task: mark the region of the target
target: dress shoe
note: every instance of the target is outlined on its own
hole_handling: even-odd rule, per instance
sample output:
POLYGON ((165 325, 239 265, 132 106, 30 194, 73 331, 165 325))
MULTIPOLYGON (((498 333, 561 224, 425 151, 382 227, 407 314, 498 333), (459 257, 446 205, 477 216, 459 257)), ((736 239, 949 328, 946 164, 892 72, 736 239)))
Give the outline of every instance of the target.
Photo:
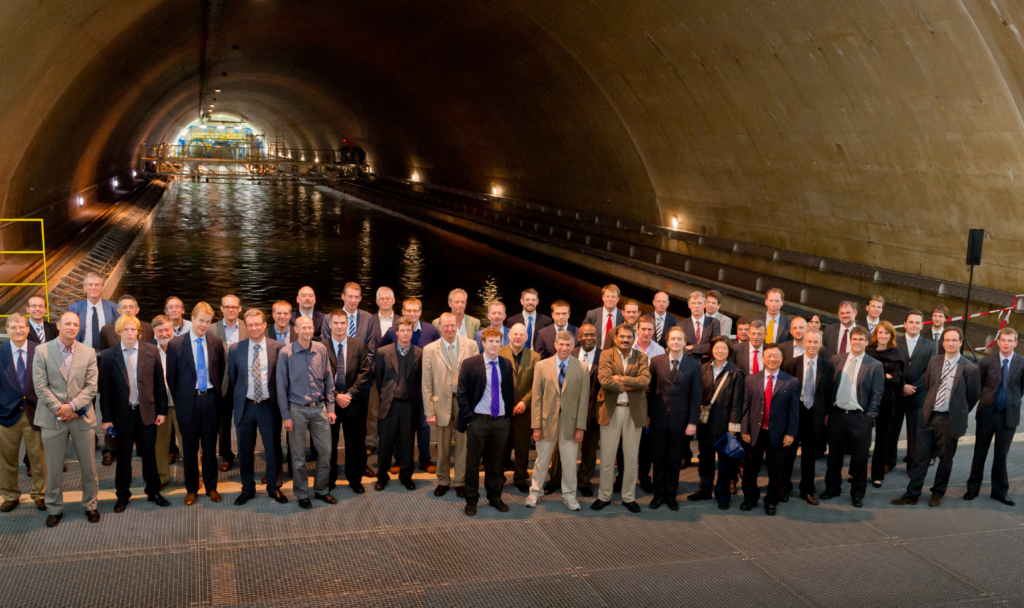
POLYGON ((591 486, 587 486, 585 487, 579 488, 579 492, 582 496, 587 497, 593 497, 593 490, 591 486))
POLYGON ((414 481, 410 480, 405 480, 407 481, 401 481, 401 483, 406 489, 411 491, 416 489, 416 486, 414 481))
POLYGON ((391 467, 390 472, 393 475, 397 475, 400 471, 400 464, 394 464, 396 465, 391 467))
POLYGON ((1011 500, 1004 496, 1001 497, 997 496, 991 496, 991 498, 1002 503, 1003 504, 1009 506, 1015 506, 1015 501, 1011 500))
POLYGON ((538 503, 537 497, 531 494, 526 497, 525 502, 525 506, 529 508, 535 508, 538 503))
POLYGON ((882 487, 882 481, 880 480, 872 480, 872 486, 877 489, 878 489, 882 487))
POLYGON ((590 509, 595 510, 600 510, 604 508, 610 504, 610 502, 601 500, 602 499, 598 499, 593 502, 590 509))
POLYGON ((11 511, 18 506, 18 501, 10 501, 4 500, 0 508, 0 512, 6 513, 11 511))
POLYGON ((101 464, 104 466, 111 466, 113 462, 112 454, 108 453, 103 453, 101 464))
POLYGON ((36 508, 40 511, 44 511, 46 510, 45 501, 43 498, 39 498, 34 501, 36 508))
POLYGON ((157 493, 147 497, 147 501, 154 503, 159 507, 167 507, 171 504, 161 494, 157 493))
POLYGON ((943 496, 932 494, 928 502, 928 507, 937 507, 941 506, 942 502, 943 496))
POLYGON ((128 500, 117 499, 113 509, 114 513, 123 513, 126 509, 128 505, 128 500))
POLYGON ((691 494, 686 497, 687 501, 695 502, 699 501, 708 500, 713 497, 711 492, 707 491, 698 491, 698 492, 691 494))
POLYGON ((208 498, 213 502, 217 502, 218 503, 222 501, 222 497, 217 490, 208 490, 206 494, 207 494, 208 498))
POLYGON ((649 509, 658 509, 663 503, 663 499, 659 496, 655 496, 649 504, 649 509))
POLYGON ((730 481, 728 486, 730 495, 736 495, 738 492, 737 485, 735 481, 730 481))
POLYGON ((639 505, 634 501, 622 503, 624 507, 628 510, 633 513, 640 513, 641 509, 639 505))
POLYGON ((220 466, 220 470, 224 472, 229 471, 234 463, 231 461, 223 461, 220 466))
POLYGON ((840 493, 831 491, 827 491, 819 495, 819 500, 829 500, 840 496, 840 493))
POLYGON ((189 506, 194 505, 197 499, 197 493, 187 493, 184 499, 184 504, 189 506))
POLYGON ((810 505, 814 506, 818 506, 820 504, 817 498, 816 498, 811 494, 807 494, 800 497, 804 500, 810 505))
POLYGON ((279 490, 272 494, 268 495, 279 504, 287 504, 288 500, 284 493, 279 490))
POLYGON ((554 493, 559 490, 558 486, 552 485, 545 485, 543 491, 544 491, 544 495, 550 495, 554 493))
POLYGON ((530 490, 530 484, 525 482, 515 484, 516 488, 522 493, 529 494, 530 490))
POLYGON ((864 504, 862 498, 852 498, 851 500, 851 504, 856 508, 863 508, 864 504))
POLYGON ((488 500, 488 505, 500 512, 509 512, 509 507, 503 500, 499 499, 488 500))
POLYGON ((466 506, 464 510, 465 515, 470 516, 475 516, 477 513, 477 502, 467 502, 466 506))
POLYGON ((175 464, 177 459, 177 455, 175 454, 168 454, 168 464, 171 465, 175 464))
POLYGON ((563 503, 569 511, 580 511, 581 507, 575 497, 571 497, 563 499, 563 503))
POLYGON ((91 510, 85 512, 88 522, 93 523, 99 523, 101 519, 100 513, 96 510, 91 510))
POLYGON ((309 498, 305 498, 298 501, 298 505, 303 509, 312 509, 312 504, 309 498))
POLYGON ((971 501, 979 496, 979 493, 975 492, 971 492, 969 491, 962 496, 963 500, 971 501))
POLYGON ((721 510, 728 510, 731 503, 727 502, 719 502, 718 505, 718 509, 721 510))
POLYGON ((465 498, 466 496, 465 487, 463 486, 457 486, 459 487, 455 487, 455 493, 457 497, 461 498, 465 498))
POLYGON ((241 494, 235 499, 234 504, 237 506, 242 506, 246 504, 250 500, 254 498, 254 496, 245 494, 241 494))
POLYGON ((328 504, 337 504, 338 500, 329 493, 319 496, 315 496, 316 499, 324 502, 328 504))
POLYGON ((368 465, 363 472, 363 477, 377 478, 377 472, 372 470, 368 465))
POLYGON ((451 486, 443 485, 438 485, 434 491, 434 496, 439 497, 443 497, 449 490, 451 486))
POLYGON ((46 520, 46 527, 51 528, 56 527, 60 522, 62 518, 63 514, 62 513, 53 515, 48 516, 46 520))
POLYGON ((900 506, 911 505, 917 505, 918 501, 910 498, 906 496, 902 496, 897 498, 890 501, 892 505, 900 506))
POLYGON ((790 496, 789 492, 785 492, 780 494, 779 498, 779 502, 785 503, 789 503, 790 496))
POLYGON ((740 505, 740 510, 743 511, 751 511, 756 505, 756 503, 753 503, 745 501, 740 505))
POLYGON ((386 482, 381 482, 379 481, 374 484, 374 487, 375 491, 383 491, 387 485, 386 482))
POLYGON ((644 492, 649 494, 653 494, 654 490, 654 484, 649 480, 641 480, 640 484, 641 488, 644 492))
POLYGON ((437 469, 434 463, 428 461, 420 462, 420 468, 425 472, 431 474, 435 474, 437 469))
POLYGON ((666 504, 670 510, 677 511, 679 510, 679 503, 675 497, 670 497, 666 500, 666 504))
POLYGON ((776 507, 775 505, 766 505, 765 507, 765 511, 766 515, 773 516, 775 516, 777 512, 776 507))
POLYGON ((368 457, 369 456, 373 454, 377 451, 377 446, 367 446, 366 452, 368 457))

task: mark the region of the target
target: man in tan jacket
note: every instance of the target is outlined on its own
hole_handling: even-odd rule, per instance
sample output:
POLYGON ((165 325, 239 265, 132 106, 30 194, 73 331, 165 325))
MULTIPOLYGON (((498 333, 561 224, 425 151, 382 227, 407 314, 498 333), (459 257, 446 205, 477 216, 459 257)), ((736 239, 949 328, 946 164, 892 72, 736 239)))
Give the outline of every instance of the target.
POLYGON ((541 359, 535 351, 525 348, 527 333, 525 325, 518 323, 509 328, 509 344, 500 348, 498 354, 508 360, 512 365, 514 376, 514 397, 515 403, 510 431, 504 452, 504 462, 508 463, 511 452, 515 450, 513 483, 522 493, 528 493, 530 477, 527 466, 532 433, 531 416, 532 390, 536 363, 541 359))
POLYGON ((459 498, 465 498, 464 488, 466 455, 466 434, 457 431, 455 422, 457 406, 455 401, 460 367, 465 359, 480 354, 474 339, 458 336, 458 321, 452 313, 442 313, 438 322, 441 338, 423 347, 422 395, 424 410, 428 424, 438 428, 437 440, 438 458, 436 466, 437 486, 433 495, 443 497, 453 485, 459 498), (451 475, 451 449, 454 434, 455 448, 454 481, 451 475))
POLYGON ((578 358, 570 356, 576 340, 570 331, 564 330, 556 333, 554 345, 556 354, 538 363, 535 369, 532 392, 533 402, 531 417, 533 436, 537 446, 537 457, 533 473, 531 491, 525 502, 527 507, 535 507, 542 492, 550 459, 557 443, 562 465, 562 501, 571 512, 581 510, 576 498, 576 478, 575 474, 578 444, 582 442, 587 423, 587 416, 589 403, 590 375, 578 358))
POLYGON ((621 493, 622 504, 633 513, 641 512, 635 501, 635 488, 637 480, 639 443, 642 430, 647 423, 647 409, 646 388, 650 382, 647 355, 633 348, 636 337, 634 328, 626 323, 615 328, 614 341, 615 348, 601 351, 598 378, 602 388, 597 400, 597 417, 600 428, 600 456, 601 464, 599 497, 590 507, 598 511, 609 504, 613 491, 615 459, 617 449, 621 436, 623 457, 622 470, 623 481, 621 493))

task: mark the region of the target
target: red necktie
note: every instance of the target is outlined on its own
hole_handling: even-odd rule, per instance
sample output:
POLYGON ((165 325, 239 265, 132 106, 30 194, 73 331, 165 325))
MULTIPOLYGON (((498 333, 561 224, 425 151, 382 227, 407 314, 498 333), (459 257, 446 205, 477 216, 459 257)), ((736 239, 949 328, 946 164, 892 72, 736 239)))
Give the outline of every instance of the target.
POLYGON ((754 350, 752 354, 752 364, 751 373, 757 374, 760 371, 758 361, 758 351, 754 350))
POLYGON ((847 353, 847 337, 849 330, 843 327, 843 332, 839 349, 837 354, 847 353))
POLYGON ((695 323, 696 344, 700 344, 701 340, 701 334, 700 323, 695 323))
POLYGON ((761 425, 762 429, 768 429, 769 423, 770 407, 773 388, 773 375, 769 375, 766 387, 765 386, 764 403, 764 412, 761 425))
POLYGON ((605 331, 605 335, 607 336, 613 330, 612 313, 608 313, 607 321, 605 331))

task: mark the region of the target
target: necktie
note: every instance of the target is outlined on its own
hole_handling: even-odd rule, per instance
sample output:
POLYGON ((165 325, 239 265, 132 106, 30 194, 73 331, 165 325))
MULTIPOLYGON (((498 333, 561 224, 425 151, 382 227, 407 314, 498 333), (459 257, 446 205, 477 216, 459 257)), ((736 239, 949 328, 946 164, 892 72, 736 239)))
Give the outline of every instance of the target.
POLYGON ((25 392, 25 351, 21 350, 17 350, 17 381, 22 387, 22 392, 25 392))
POLYGON ((847 352, 847 338, 849 330, 845 328, 843 328, 842 338, 839 347, 838 354, 842 354, 847 352))
POLYGON ((39 342, 41 344, 45 343, 45 331, 42 325, 41 327, 36 328, 36 331, 39 342))
POLYGON ((258 403, 263 400, 263 392, 260 356, 260 344, 253 344, 253 362, 252 366, 253 388, 253 400, 258 403))
POLYGON ((815 381, 815 360, 810 360, 808 367, 806 375, 805 373, 803 396, 803 403, 805 408, 810 409, 814 403, 815 381))
POLYGON ((767 383, 765 388, 764 401, 764 410, 762 422, 762 429, 768 429, 769 425, 769 419, 771 400, 773 389, 773 375, 769 373, 767 383))
POLYGON ((565 374, 566 366, 566 362, 562 360, 559 364, 559 380, 560 392, 564 387, 565 374))
POLYGON ((661 342, 662 340, 664 324, 664 317, 656 317, 656 341, 661 342))
POLYGON ((695 342, 696 344, 700 344, 701 340, 701 325, 699 322, 695 322, 695 335, 696 339, 695 342))
POLYGON ((336 390, 343 391, 347 390, 345 352, 344 343, 338 343, 336 356, 337 362, 336 381, 336 390))
POLYGON ((997 398, 996 404, 997 410, 1002 411, 1006 408, 1009 367, 1009 360, 1005 358, 1002 362, 1001 371, 1001 376, 1000 389, 997 398))
POLYGON ((491 371, 491 415, 496 418, 500 413, 500 380, 496 361, 490 361, 491 371))
POLYGON ((532 344, 533 324, 532 317, 528 317, 527 336, 525 347, 527 349, 532 349, 532 344))
POLYGON ((349 337, 355 337, 357 320, 356 314, 350 314, 348 317, 348 328, 347 332, 349 337))
POLYGON ((751 355, 752 360, 751 363, 751 373, 760 373, 758 358, 759 351, 755 349, 751 355))
POLYGON ((673 382, 677 377, 679 360, 674 358, 671 362, 671 373, 670 377, 673 382))
POLYGON ((946 381, 954 368, 955 367, 949 359, 947 359, 944 364, 943 372, 940 379, 940 386, 935 404, 936 411, 941 406, 945 405, 948 392, 946 385, 946 381))
POLYGON ((100 329, 97 308, 94 306, 92 310, 91 325, 91 346, 98 351, 100 343, 99 339, 100 329))
POLYGON ((612 313, 608 313, 607 318, 605 329, 605 340, 610 333, 611 333, 613 328, 612 313))
POLYGON ((138 405, 138 398, 137 383, 134 358, 136 351, 135 347, 127 350, 125 360, 130 385, 129 404, 138 405))
POLYGON ((775 320, 770 318, 767 329, 765 342, 769 344, 775 342, 774 338, 775 336, 774 332, 775 324, 775 320))
POLYGON ((202 338, 197 338, 196 343, 197 347, 196 352, 197 390, 204 391, 207 389, 209 383, 207 370, 206 357, 204 351, 202 338))

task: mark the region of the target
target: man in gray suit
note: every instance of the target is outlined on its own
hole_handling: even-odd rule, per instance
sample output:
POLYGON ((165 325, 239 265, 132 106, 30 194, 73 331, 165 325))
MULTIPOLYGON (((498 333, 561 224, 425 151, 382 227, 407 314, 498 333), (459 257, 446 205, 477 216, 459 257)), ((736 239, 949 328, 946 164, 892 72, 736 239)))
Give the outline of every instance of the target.
POLYGON ((34 423, 41 428, 47 473, 45 499, 48 516, 46 525, 51 528, 58 525, 63 515, 62 480, 69 435, 79 456, 82 480, 82 503, 89 522, 96 523, 101 520, 97 507, 98 480, 94 455, 96 417, 92 403, 97 392, 98 368, 95 350, 89 346, 75 341, 81 327, 76 313, 66 312, 60 318, 58 339, 37 347, 33 365, 33 379, 38 399, 34 423))
MULTIPOLYGON (((237 296, 230 294, 222 297, 220 309, 224 317, 212 326, 211 331, 223 341, 226 350, 241 341, 248 340, 249 336, 244 323, 240 321, 239 316, 241 311, 240 300, 237 296)), ((221 459, 221 471, 228 471, 234 464, 235 456, 232 450, 231 433, 231 426, 234 413, 232 408, 233 400, 233 385, 228 380, 228 368, 226 364, 221 384, 222 401, 219 416, 219 452, 221 459)))

